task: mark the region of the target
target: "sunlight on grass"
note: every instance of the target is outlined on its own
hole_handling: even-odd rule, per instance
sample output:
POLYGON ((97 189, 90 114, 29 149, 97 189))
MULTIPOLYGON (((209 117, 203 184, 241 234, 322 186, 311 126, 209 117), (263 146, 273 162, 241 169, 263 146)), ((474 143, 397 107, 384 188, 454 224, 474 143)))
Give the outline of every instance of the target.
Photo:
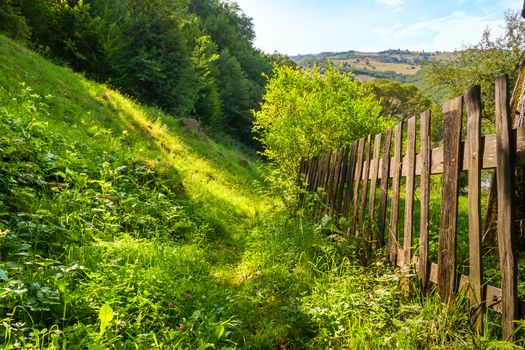
MULTIPOLYGON (((239 179, 230 173, 217 171, 216 166, 212 164, 204 157, 189 149, 183 138, 174 132, 177 127, 172 120, 169 127, 167 123, 169 116, 157 111, 154 119, 149 113, 138 107, 136 103, 111 90, 107 90, 104 94, 107 98, 106 104, 112 109, 118 112, 119 117, 126 130, 134 130, 146 135, 147 142, 153 142, 165 159, 173 163, 181 172, 183 176, 183 181, 192 199, 197 200, 201 198, 215 198, 221 202, 226 202, 233 207, 237 215, 253 216, 257 211, 264 211, 267 204, 259 199, 246 198, 251 195, 245 184, 239 185, 239 179)), ((89 92, 94 99, 101 99, 101 91, 93 88, 90 82, 82 81, 89 88, 89 92)), ((209 138, 202 142, 211 150, 222 150, 220 146, 209 138)), ((228 151, 228 156, 237 157, 239 156, 228 151)))

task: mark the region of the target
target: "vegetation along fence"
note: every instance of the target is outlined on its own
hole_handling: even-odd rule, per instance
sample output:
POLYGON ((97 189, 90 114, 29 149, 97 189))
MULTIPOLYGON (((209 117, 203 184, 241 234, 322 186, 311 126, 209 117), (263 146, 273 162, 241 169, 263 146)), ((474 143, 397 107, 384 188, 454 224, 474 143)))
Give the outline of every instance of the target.
POLYGON ((484 309, 488 307, 502 314, 503 337, 512 340, 515 322, 523 311, 522 303, 517 297, 517 261, 515 242, 515 227, 513 207, 514 187, 514 168, 525 164, 525 128, 511 129, 509 106, 508 81, 506 75, 496 81, 495 135, 481 136, 481 113, 480 90, 478 86, 469 90, 462 96, 445 103, 443 107, 443 141, 441 147, 431 148, 431 111, 423 112, 418 121, 415 116, 407 121, 407 136, 403 138, 403 123, 397 124, 394 129, 374 137, 370 135, 355 142, 350 146, 328 152, 321 156, 301 161, 300 170, 308 192, 322 193, 315 214, 317 220, 326 215, 346 218, 349 224, 348 235, 367 239, 372 250, 386 245, 391 262, 397 266, 412 267, 417 271, 420 287, 426 291, 430 281, 434 283, 442 300, 448 302, 459 289, 467 288, 472 312, 472 322, 476 330, 482 332, 484 309), (501 288, 485 284, 483 280, 482 254, 481 195, 482 169, 494 169, 497 176, 497 242, 500 260, 501 288), (461 171, 468 173, 468 269, 467 276, 459 273, 456 250, 458 243, 458 199, 461 188, 459 180, 461 171), (429 237, 429 216, 431 176, 435 174, 441 174, 441 210, 438 239, 437 264, 429 260, 429 243, 436 244, 429 237), (466 140, 462 141, 462 119, 467 119, 466 140), (419 229, 414 223, 415 203, 419 208, 419 229), (404 182, 404 217, 400 211, 403 203, 402 188, 404 182), (419 243, 417 251, 412 246, 418 237, 419 243), (416 128, 419 123, 420 136, 418 139, 416 128), (420 194, 416 197, 416 184, 420 194), (387 213, 391 219, 387 224, 387 213))

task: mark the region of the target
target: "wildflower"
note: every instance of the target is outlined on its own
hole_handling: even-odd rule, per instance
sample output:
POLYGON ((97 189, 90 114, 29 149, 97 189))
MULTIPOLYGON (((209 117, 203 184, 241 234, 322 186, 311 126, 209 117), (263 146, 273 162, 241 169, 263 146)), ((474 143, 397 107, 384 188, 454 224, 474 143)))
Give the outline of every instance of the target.
POLYGON ((182 323, 179 323, 178 327, 180 332, 184 332, 186 330, 186 326, 182 323))
POLYGON ((181 290, 180 295, 182 298, 186 298, 190 299, 192 296, 191 292, 189 291, 182 291, 181 290))

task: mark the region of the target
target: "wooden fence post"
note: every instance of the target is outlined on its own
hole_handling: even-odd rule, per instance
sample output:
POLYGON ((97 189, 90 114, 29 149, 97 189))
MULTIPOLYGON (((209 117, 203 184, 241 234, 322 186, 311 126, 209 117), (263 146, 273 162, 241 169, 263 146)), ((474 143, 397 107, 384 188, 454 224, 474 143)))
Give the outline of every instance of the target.
POLYGON ((467 131, 468 153, 465 151, 465 157, 468 161, 468 177, 469 227, 469 268, 470 286, 469 297, 472 310, 472 324, 475 330, 480 334, 483 330, 483 299, 482 258, 481 241, 482 237, 481 228, 481 160, 480 156, 481 152, 481 105, 480 86, 476 86, 465 92, 465 100, 467 107, 468 122, 467 123, 467 131))
POLYGON ((360 182, 362 174, 363 164, 363 156, 365 139, 364 137, 359 140, 357 159, 356 170, 354 176, 353 199, 352 215, 351 224, 349 228, 350 233, 354 235, 357 221, 358 211, 359 187, 360 182))
POLYGON ((318 183, 315 189, 322 188, 323 190, 322 197, 320 197, 317 206, 315 213, 315 221, 318 221, 320 218, 324 209, 323 206, 324 201, 323 200, 326 193, 326 187, 328 180, 330 164, 331 153, 326 151, 323 155, 322 160, 320 166, 320 170, 318 179, 318 183))
POLYGON ((438 291, 443 301, 449 302, 452 298, 455 290, 456 274, 456 239, 458 207, 458 183, 461 164, 460 154, 461 142, 462 114, 463 98, 459 97, 444 104, 444 131, 442 193, 441 216, 439 243, 438 266, 438 291))
POLYGON ((370 168, 370 157, 372 145, 371 139, 371 135, 368 135, 367 140, 366 157, 363 168, 363 172, 362 181, 363 181, 362 188, 361 204, 359 210, 359 221, 358 228, 356 234, 366 239, 368 238, 368 232, 363 232, 365 228, 364 225, 365 210, 367 198, 369 174, 370 168))
POLYGON ((318 158, 314 156, 311 160, 310 168, 308 172, 307 179, 308 187, 307 187, 309 192, 313 192, 314 190, 315 180, 315 176, 317 169, 318 158))
POLYGON ((429 236, 429 214, 430 192, 430 166, 431 162, 430 135, 430 130, 431 112, 427 111, 421 114, 420 124, 421 154, 420 196, 420 230, 419 253, 419 259, 418 274, 419 284, 423 292, 426 291, 429 278, 429 236))
POLYGON ((387 208, 388 188, 390 168, 390 148, 391 144, 392 130, 388 129, 385 134, 385 138, 383 150, 383 155, 382 170, 380 198, 378 220, 378 238, 379 246, 383 246, 385 239, 384 235, 385 231, 386 219, 387 208))
POLYGON ((406 157, 407 161, 406 185, 405 196, 405 206, 404 229, 403 252, 404 250, 403 263, 405 265, 409 265, 411 262, 411 254, 413 231, 413 207, 414 199, 415 177, 415 164, 416 142, 416 117, 412 117, 408 120, 407 131, 407 137, 408 137, 406 157))
POLYGON ((369 233, 374 232, 377 225, 377 221, 374 216, 375 209, 375 205, 376 189, 379 169, 379 165, 381 144, 382 134, 375 135, 374 145, 373 158, 370 164, 371 169, 370 170, 370 183, 369 206, 369 222, 368 229, 369 233))
POLYGON ((356 155, 359 141, 354 141, 350 150, 350 153, 347 165, 346 174, 346 180, 345 190, 342 208, 343 215, 346 219, 348 216, 350 207, 350 203, 352 199, 353 191, 353 186, 354 178, 356 170, 356 155))
POLYGON ((342 204, 344 197, 346 181, 347 171, 348 164, 349 158, 350 147, 344 147, 342 154, 341 167, 338 182, 338 188, 335 197, 334 211, 341 216, 342 204))
MULTIPOLYGON (((343 168, 344 158, 346 154, 346 148, 340 148, 337 152, 337 160, 335 174, 334 178, 334 182, 331 200, 330 215, 338 212, 338 201, 339 195, 342 191, 341 186, 341 177, 343 172, 343 168)), ((343 185, 344 187, 344 182, 343 185)))
POLYGON ((498 241, 500 264, 502 279, 502 303, 503 335, 505 339, 513 340, 514 322, 518 318, 517 295, 517 267, 514 243, 515 230, 513 217, 514 175, 514 155, 512 151, 510 115, 508 87, 508 76, 502 76, 496 82, 496 115, 497 179, 498 221, 498 241))
POLYGON ((326 189, 326 196, 324 212, 325 215, 331 215, 333 202, 333 198, 334 188, 336 185, 336 178, 338 170, 339 150, 333 150, 330 155, 330 161, 329 172, 326 189))
POLYGON ((394 135, 395 141, 394 151, 393 170, 394 168, 392 187, 392 196, 391 217, 390 224, 389 247, 389 254, 390 260, 393 266, 396 266, 398 249, 398 227, 399 207, 400 185, 402 166, 402 123, 398 123, 395 127, 395 131, 394 135))
POLYGON ((325 154, 322 154, 320 158, 318 158, 316 169, 314 176, 313 183, 313 191, 316 192, 321 185, 321 180, 322 176, 323 166, 325 162, 325 154))

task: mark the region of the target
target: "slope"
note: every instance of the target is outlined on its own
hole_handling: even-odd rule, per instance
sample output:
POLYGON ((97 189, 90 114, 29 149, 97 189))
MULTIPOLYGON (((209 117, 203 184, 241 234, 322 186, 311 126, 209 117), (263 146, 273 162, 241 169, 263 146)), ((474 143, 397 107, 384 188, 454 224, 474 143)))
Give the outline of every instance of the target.
POLYGON ((329 236, 337 230, 328 219, 318 228, 286 210, 281 202, 267 192, 259 170, 264 168, 253 153, 226 137, 213 138, 181 128, 173 117, 151 107, 142 106, 113 90, 53 64, 0 35, 0 349, 137 349, 276 348, 281 349, 318 348, 421 348, 470 347, 473 340, 486 345, 497 330, 488 330, 484 339, 469 332, 467 306, 462 302, 446 307, 435 301, 422 304, 416 293, 407 293, 412 281, 388 268, 384 259, 373 260, 364 268, 359 239, 332 242, 329 236))
MULTIPOLYGON (((0 109, 2 125, 1 162, 1 248, 2 317, 10 326, 5 334, 8 343, 17 344, 36 329, 44 329, 39 337, 62 342, 61 337, 70 345, 86 346, 104 335, 97 325, 97 311, 107 302, 118 315, 118 325, 106 339, 118 339, 120 330, 133 334, 133 343, 150 345, 153 339, 144 329, 163 330, 158 310, 186 299, 182 292, 208 290, 210 281, 200 281, 202 276, 212 274, 211 263, 220 260, 233 261, 239 256, 239 245, 233 244, 273 202, 252 189, 252 182, 261 181, 254 155, 225 136, 216 141, 179 127, 174 118, 156 109, 143 107, 105 86, 94 83, 49 62, 0 35, 0 109), (142 319, 135 325, 122 325, 128 313, 142 319)), ((195 322, 216 322, 218 310, 205 310, 196 316, 195 322)), ((182 322, 185 314, 180 310, 167 310, 182 322)))

